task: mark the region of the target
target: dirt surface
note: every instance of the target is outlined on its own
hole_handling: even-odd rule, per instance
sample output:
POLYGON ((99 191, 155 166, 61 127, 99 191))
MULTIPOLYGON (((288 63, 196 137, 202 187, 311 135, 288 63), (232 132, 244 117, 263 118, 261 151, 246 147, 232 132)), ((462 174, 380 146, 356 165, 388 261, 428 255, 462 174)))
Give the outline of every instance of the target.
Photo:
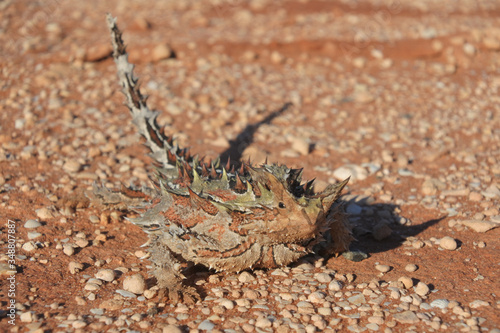
POLYGON ((0 93, 0 207, 2 252, 0 256, 0 331, 23 332, 98 331, 216 331, 463 332, 500 332, 500 240, 500 150, 500 4, 496 1, 268 1, 168 1, 144 4, 140 1, 45 1, 0 1, 1 88, 0 93), (351 247, 370 255, 364 261, 310 256, 291 267, 234 274, 216 273, 195 266, 188 279, 205 299, 196 305, 173 304, 158 299, 141 246, 148 236, 124 219, 124 213, 105 211, 89 205, 85 195, 95 181, 116 188, 121 183, 147 186, 155 170, 131 122, 118 88, 105 21, 106 11, 118 17, 130 55, 152 108, 163 110, 158 120, 179 144, 209 158, 267 160, 304 168, 305 178, 317 180, 317 189, 352 175, 344 200, 357 240, 351 247), (133 295, 122 292, 124 279, 135 274, 146 278, 147 287, 133 295), (113 269, 111 282, 93 278, 104 269, 113 269))

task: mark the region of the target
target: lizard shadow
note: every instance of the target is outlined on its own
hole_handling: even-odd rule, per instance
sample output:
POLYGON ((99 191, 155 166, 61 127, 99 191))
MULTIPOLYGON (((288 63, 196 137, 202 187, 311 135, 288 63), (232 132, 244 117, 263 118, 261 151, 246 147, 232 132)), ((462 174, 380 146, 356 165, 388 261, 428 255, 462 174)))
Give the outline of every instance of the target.
POLYGON ((239 163, 242 159, 244 150, 253 143, 255 134, 259 127, 265 124, 270 124, 272 120, 279 116, 286 111, 289 107, 294 104, 287 102, 281 108, 277 110, 272 112, 260 121, 252 124, 249 124, 239 133, 235 139, 229 141, 230 145, 226 150, 219 155, 221 161, 224 162, 230 159, 236 163, 239 163))
POLYGON ((353 229, 354 240, 349 249, 354 252, 359 251, 368 255, 382 252, 386 252, 399 247, 410 237, 415 237, 427 229, 443 220, 444 216, 429 220, 422 223, 416 224, 399 214, 400 206, 392 203, 374 203, 371 197, 367 197, 347 196, 348 199, 340 199, 340 203, 344 205, 348 214, 349 223, 353 229))

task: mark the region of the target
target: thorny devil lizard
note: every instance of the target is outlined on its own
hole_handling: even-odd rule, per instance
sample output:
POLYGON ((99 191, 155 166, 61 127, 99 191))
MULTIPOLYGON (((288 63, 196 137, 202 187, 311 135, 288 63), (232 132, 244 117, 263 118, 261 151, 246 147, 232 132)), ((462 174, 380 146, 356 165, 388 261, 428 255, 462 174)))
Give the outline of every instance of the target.
POLYGON ((182 284, 182 270, 189 264, 200 264, 219 271, 236 272, 253 268, 272 268, 287 265, 312 252, 320 250, 327 254, 337 254, 347 250, 352 239, 346 216, 337 200, 349 179, 334 185, 330 185, 321 193, 314 193, 311 181, 301 185, 302 169, 291 169, 284 165, 270 164, 254 166, 242 162, 238 168, 222 167, 219 162, 207 163, 189 155, 187 149, 180 149, 159 127, 156 121, 158 113, 149 109, 133 74, 134 66, 130 64, 116 19, 108 14, 107 19, 113 46, 113 57, 117 67, 119 80, 135 125, 145 140, 158 169, 154 188, 141 190, 123 187, 120 191, 111 191, 104 187, 94 186, 93 197, 104 205, 125 207, 139 212, 139 217, 130 219, 134 224, 141 227, 150 237, 149 249, 153 266, 153 272, 162 295, 166 293, 172 302, 183 300, 189 303, 201 299, 195 288, 182 284))

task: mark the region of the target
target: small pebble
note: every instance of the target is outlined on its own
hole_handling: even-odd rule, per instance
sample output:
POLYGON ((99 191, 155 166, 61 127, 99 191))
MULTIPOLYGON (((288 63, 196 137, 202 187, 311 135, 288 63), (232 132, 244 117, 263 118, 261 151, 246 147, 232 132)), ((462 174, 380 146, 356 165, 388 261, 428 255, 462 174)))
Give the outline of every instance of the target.
POLYGON ((308 300, 313 303, 321 303, 323 302, 326 295, 321 292, 313 292, 308 296, 308 300))
POLYGON ((319 273, 315 275, 316 280, 321 283, 330 283, 332 281, 332 277, 329 274, 325 273, 319 273))
POLYGON ((80 163, 74 160, 68 160, 63 166, 63 168, 66 172, 71 173, 75 173, 81 170, 82 166, 80 163))
POLYGON ((457 249, 458 245, 456 241, 452 237, 446 236, 441 239, 439 244, 441 248, 452 251, 457 249))
POLYGON ((450 302, 448 300, 444 299, 437 299, 433 301, 430 304, 431 307, 439 308, 444 309, 448 308, 448 306, 450 302))
POLYGON ((405 266, 405 270, 409 272, 415 272, 418 268, 418 266, 414 264, 408 264, 405 266))
POLYGON ((135 293, 126 290, 118 289, 117 288, 116 293, 117 293, 126 298, 135 298, 137 297, 135 293))
POLYGON ((243 283, 247 283, 255 280, 255 277, 253 275, 246 271, 245 271, 241 273, 238 278, 239 282, 243 283))
POLYGON ((341 290, 343 286, 342 282, 341 282, 337 280, 334 280, 330 282, 328 286, 328 289, 332 291, 339 291, 341 290))
POLYGON ((408 289, 414 286, 413 281, 410 277, 406 277, 404 276, 402 277, 401 277, 397 280, 399 281, 404 285, 405 289, 408 289))
POLYGON ((82 320, 77 320, 72 323, 72 327, 76 329, 84 328, 87 324, 82 320))
POLYGON ((496 223, 493 221, 473 220, 464 220, 466 221, 461 221, 461 224, 466 226, 470 228, 476 232, 483 233, 495 228, 500 227, 500 223, 496 223))
POLYGON ((71 274, 75 274, 79 272, 83 269, 84 265, 82 263, 71 261, 68 266, 71 274))
POLYGON ((28 232, 28 239, 35 239, 41 236, 42 236, 42 234, 38 232, 28 232))
POLYGON ((146 287, 145 279, 144 279, 142 275, 138 274, 134 274, 136 275, 128 276, 126 277, 123 282, 123 286, 124 290, 131 292, 135 294, 141 294, 145 291, 146 287))
POLYGON ((215 326, 212 322, 208 320, 205 320, 201 322, 198 327, 199 330, 204 330, 209 331, 213 330, 215 326))
POLYGON ((385 265, 379 264, 374 267, 379 271, 383 273, 386 273, 390 271, 391 269, 392 268, 388 265, 385 265))
POLYGON ((46 220, 54 217, 54 214, 51 209, 44 207, 41 208, 36 210, 37 217, 41 219, 42 220, 46 220))
POLYGON ((420 296, 426 296, 430 291, 429 287, 425 283, 421 282, 418 282, 417 286, 414 289, 415 293, 420 296))
POLYGON ((32 313, 28 311, 29 312, 25 312, 21 313, 20 318, 21 322, 28 322, 28 323, 33 321, 32 313))
POLYGON ((38 227, 42 226, 42 224, 36 220, 30 219, 25 222, 24 227, 28 229, 38 228, 38 227))
POLYGON ((183 332, 178 326, 170 324, 172 325, 163 326, 163 333, 181 333, 183 332))
POLYGON ((105 281, 110 282, 114 280, 115 278, 115 273, 113 270, 109 269, 100 269, 95 275, 96 278, 105 281))
POLYGON ((23 244, 22 249, 27 252, 30 252, 36 249, 38 249, 37 248, 36 244, 32 241, 30 241, 23 244))
POLYGON ((260 317, 262 318, 257 319, 255 323, 255 326, 259 328, 270 328, 272 326, 272 322, 268 319, 264 317, 260 317))
POLYGON ((69 244, 64 244, 63 247, 63 253, 69 256, 72 256, 75 252, 73 245, 69 244))

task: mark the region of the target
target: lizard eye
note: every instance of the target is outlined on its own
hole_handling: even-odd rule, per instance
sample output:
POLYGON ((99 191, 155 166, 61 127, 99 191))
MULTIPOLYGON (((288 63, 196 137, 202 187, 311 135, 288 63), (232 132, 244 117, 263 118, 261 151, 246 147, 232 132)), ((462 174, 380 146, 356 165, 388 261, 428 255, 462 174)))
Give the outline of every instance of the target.
POLYGON ((278 208, 283 208, 281 209, 286 208, 286 206, 283 202, 279 202, 278 206, 280 207, 278 208))

